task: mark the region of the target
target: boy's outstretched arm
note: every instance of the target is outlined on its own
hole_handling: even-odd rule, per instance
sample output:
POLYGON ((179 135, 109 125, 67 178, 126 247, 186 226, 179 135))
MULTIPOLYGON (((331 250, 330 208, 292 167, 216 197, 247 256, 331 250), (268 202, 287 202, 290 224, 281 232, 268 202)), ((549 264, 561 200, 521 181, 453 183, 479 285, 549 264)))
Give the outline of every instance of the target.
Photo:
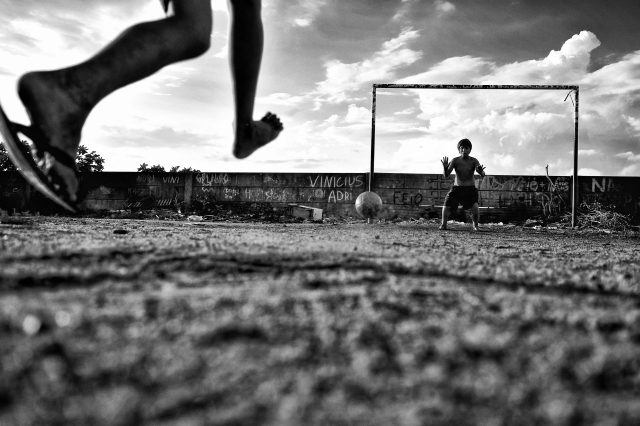
POLYGON ((484 169, 485 171, 485 166, 482 166, 484 165, 478 163, 476 169, 477 172, 484 178, 486 175, 484 169))
POLYGON ((444 171, 444 178, 448 178, 453 170, 454 166, 453 165, 453 161, 450 163, 448 159, 449 158, 445 156, 441 161, 443 165, 444 171))

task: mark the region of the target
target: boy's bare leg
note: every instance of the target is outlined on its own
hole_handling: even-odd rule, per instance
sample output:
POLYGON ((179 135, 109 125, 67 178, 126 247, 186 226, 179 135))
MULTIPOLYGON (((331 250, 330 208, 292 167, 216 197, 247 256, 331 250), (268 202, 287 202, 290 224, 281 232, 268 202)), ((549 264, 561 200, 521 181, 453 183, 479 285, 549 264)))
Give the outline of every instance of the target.
MULTIPOLYGON (((71 67, 53 71, 28 73, 21 78, 18 85, 18 91, 30 117, 32 126, 37 129, 44 139, 43 144, 59 148, 74 158, 80 141, 82 128, 87 117, 96 104, 107 95, 122 87, 151 75, 168 64, 198 56, 209 48, 212 20, 210 0, 173 0, 174 15, 157 21, 138 24, 126 30, 108 46, 87 61, 71 67)), ((48 166, 64 180, 71 200, 75 201, 78 184, 76 176, 70 168, 55 161, 48 166)))
POLYGON ((277 116, 268 113, 259 121, 254 121, 253 116, 255 99, 264 43, 261 13, 261 0, 231 0, 231 37, 230 50, 231 68, 234 85, 235 115, 235 139, 232 153, 238 158, 245 158, 252 154, 255 150, 267 144, 276 138, 282 129, 282 125, 277 116))
POLYGON ((451 212, 451 208, 447 206, 443 206, 442 211, 442 219, 441 226, 438 228, 441 230, 446 230, 447 228, 447 224, 451 212))
POLYGON ((476 231, 480 230, 479 229, 479 208, 478 203, 474 203, 474 204, 471 209, 473 228, 476 231))

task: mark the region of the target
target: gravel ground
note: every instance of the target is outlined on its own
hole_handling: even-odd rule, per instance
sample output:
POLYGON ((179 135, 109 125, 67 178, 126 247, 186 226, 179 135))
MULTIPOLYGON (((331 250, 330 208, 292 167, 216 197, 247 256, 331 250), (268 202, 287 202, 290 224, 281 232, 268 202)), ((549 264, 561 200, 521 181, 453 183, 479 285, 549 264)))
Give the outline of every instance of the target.
POLYGON ((445 233, 429 222, 375 223, 253 223, 51 218, 37 217, 12 220, 0 227, 0 425, 143 425, 640 425, 640 238, 636 235, 489 224, 475 234, 464 224, 455 224, 445 233))

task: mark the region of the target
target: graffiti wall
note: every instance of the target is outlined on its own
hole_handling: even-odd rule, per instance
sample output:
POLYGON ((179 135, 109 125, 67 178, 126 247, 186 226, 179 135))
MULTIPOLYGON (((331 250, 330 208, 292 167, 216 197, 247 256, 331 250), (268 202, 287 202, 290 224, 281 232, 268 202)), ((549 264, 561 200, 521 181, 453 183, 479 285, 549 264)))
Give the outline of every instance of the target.
POLYGON ((91 210, 147 209, 154 208, 176 208, 181 206, 185 199, 185 192, 190 186, 191 180, 187 174, 175 173, 130 173, 106 172, 104 173, 92 173, 83 175, 81 181, 81 190, 84 196, 86 207, 91 210))
MULTIPOLYGON (((249 210, 259 205, 274 209, 285 208, 290 204, 304 205, 323 209, 325 216, 356 216, 354 205, 357 196, 369 188, 369 173, 294 173, 122 173, 106 172, 82 175, 81 186, 86 210, 155 209, 162 208, 186 211, 203 211, 230 206, 249 210)), ((484 220, 522 220, 533 217, 553 217, 571 210, 572 178, 567 176, 520 176, 490 175, 476 180, 484 220)), ((441 175, 380 173, 375 175, 372 187, 381 197, 384 203, 382 217, 389 219, 398 218, 438 217, 446 194, 453 182, 453 177, 445 178, 441 175)), ((632 216, 636 222, 640 222, 640 178, 608 177, 579 177, 579 200, 591 203, 598 200, 604 206, 632 216)), ((47 201, 27 185, 17 173, 3 172, 0 176, 0 209, 48 212, 47 201)))
MULTIPOLYGON (((479 204, 482 208, 482 215, 486 218, 499 219, 523 219, 536 216, 551 216, 559 214, 571 208, 571 177, 509 176, 487 176, 481 179, 478 175, 475 186, 479 189, 479 204)), ((431 217, 439 215, 446 195, 453 183, 454 177, 445 178, 441 175, 406 175, 388 174, 390 175, 376 175, 374 185, 385 203, 394 207, 387 213, 402 216, 414 216, 418 215, 431 217)))
POLYGON ((640 217, 640 177, 579 177, 578 182, 579 187, 580 201, 588 203, 599 202, 606 208, 612 208, 619 212, 630 216, 638 221, 640 217))
POLYGON ((521 219, 532 216, 555 217, 571 209, 571 178, 564 176, 485 176, 477 185, 480 190, 480 205, 491 207, 497 211, 503 210, 505 216, 521 219))
POLYGON ((367 183, 367 174, 257 174, 235 173, 200 173, 194 175, 192 198, 194 204, 205 206, 217 203, 271 203, 284 205, 297 204, 321 208, 327 212, 340 215, 344 214, 344 210, 352 207, 358 194, 364 191, 367 183))

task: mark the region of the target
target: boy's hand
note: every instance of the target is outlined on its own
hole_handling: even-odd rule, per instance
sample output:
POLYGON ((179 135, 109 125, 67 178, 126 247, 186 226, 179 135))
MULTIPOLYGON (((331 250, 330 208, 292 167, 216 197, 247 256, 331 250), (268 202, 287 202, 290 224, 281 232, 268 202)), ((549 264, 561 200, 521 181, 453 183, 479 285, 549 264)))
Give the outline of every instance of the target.
POLYGON ((486 175, 485 174, 484 169, 485 171, 485 166, 484 166, 480 164, 481 165, 478 165, 477 169, 478 173, 482 176, 486 175))
POLYGON ((441 162, 443 165, 445 172, 448 169, 449 165, 448 157, 445 156, 441 161, 441 162))

